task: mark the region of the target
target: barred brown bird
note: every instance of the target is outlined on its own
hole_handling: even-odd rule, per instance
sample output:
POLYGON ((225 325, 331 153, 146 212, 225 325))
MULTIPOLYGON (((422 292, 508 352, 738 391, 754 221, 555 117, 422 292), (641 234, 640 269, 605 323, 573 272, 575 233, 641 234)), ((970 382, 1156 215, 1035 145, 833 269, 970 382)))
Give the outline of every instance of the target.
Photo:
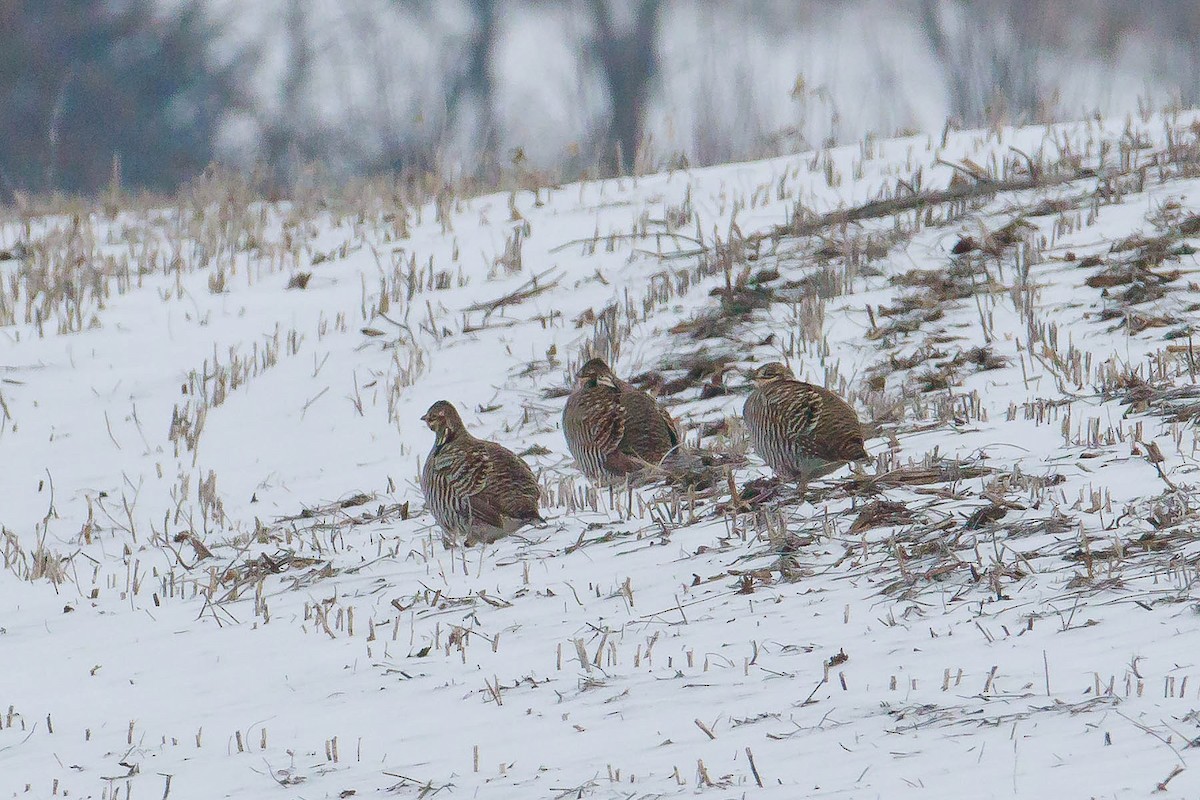
POLYGON ((602 359, 592 359, 583 365, 578 374, 575 388, 564 407, 563 429, 568 447, 580 470, 590 479, 599 483, 612 483, 640 473, 650 465, 658 466, 679 443, 678 430, 670 415, 648 394, 617 378, 602 359))
POLYGON ((467 431, 456 409, 444 399, 433 404, 422 418, 437 437, 421 474, 421 484, 427 507, 444 531, 443 540, 447 547, 454 547, 462 540, 468 547, 480 542, 492 542, 526 525, 543 521, 538 510, 539 490, 536 478, 527 464, 512 452, 498 444, 476 438, 467 431))
POLYGON ((744 405, 743 414, 754 450, 781 478, 798 481, 802 494, 810 480, 831 473, 848 462, 868 459, 858 418, 852 407, 834 393, 824 388, 796 380, 788 366, 772 361, 749 374, 756 387, 744 405))

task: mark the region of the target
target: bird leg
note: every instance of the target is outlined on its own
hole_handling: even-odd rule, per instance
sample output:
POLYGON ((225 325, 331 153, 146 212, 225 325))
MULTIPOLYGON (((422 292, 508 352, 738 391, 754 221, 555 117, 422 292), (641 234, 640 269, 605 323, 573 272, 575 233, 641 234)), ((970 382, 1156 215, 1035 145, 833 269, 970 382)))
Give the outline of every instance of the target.
POLYGON ((797 483, 799 495, 799 500, 802 504, 805 501, 808 490, 809 481, 807 477, 803 475, 797 476, 797 483))

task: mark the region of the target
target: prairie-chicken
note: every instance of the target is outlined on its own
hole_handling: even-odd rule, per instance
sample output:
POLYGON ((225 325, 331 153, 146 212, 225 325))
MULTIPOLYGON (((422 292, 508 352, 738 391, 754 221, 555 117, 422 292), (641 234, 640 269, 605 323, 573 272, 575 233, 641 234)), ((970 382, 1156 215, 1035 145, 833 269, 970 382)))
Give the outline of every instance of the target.
POLYGON ((858 418, 852 407, 834 393, 824 388, 796 380, 788 366, 772 361, 749 374, 755 386, 744 406, 743 415, 754 450, 782 479, 798 481, 802 493, 810 480, 827 474, 847 463, 868 458, 858 418))
POLYGON ((568 447, 579 469, 590 479, 599 483, 612 483, 640 473, 649 466, 658 466, 679 443, 678 431, 670 415, 648 394, 617 378, 603 360, 593 359, 583 365, 578 374, 575 388, 568 399, 563 412, 563 429, 568 447))
POLYGON ((433 404, 422 418, 436 435, 435 443, 421 472, 421 484, 427 507, 444 532, 443 540, 447 547, 454 547, 461 541, 468 547, 480 542, 492 542, 526 525, 543 521, 539 513, 539 487, 533 472, 523 460, 501 445, 474 437, 466 429, 456 409, 444 399, 433 404))

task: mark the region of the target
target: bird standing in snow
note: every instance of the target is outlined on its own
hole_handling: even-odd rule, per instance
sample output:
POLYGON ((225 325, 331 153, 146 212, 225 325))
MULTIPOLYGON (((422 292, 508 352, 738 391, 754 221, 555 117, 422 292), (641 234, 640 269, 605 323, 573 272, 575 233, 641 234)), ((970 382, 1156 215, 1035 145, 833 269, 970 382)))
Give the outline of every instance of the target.
POLYGON ((480 542, 492 542, 529 524, 543 522, 539 512, 539 488, 533 472, 523 460, 499 444, 474 437, 466 429, 456 409, 444 399, 433 404, 422 418, 436 435, 435 443, 421 472, 421 485, 427 506, 444 532, 443 540, 447 547, 454 547, 461 541, 468 547, 480 542))
POLYGON ((753 449, 780 478, 798 481, 802 494, 811 479, 823 476, 850 462, 868 459, 858 418, 852 407, 836 394, 824 388, 796 380, 791 370, 783 364, 773 361, 749 373, 755 387, 744 406, 743 414, 753 449))
POLYGON ((579 469, 591 480, 598 483, 614 483, 642 473, 648 468, 660 465, 666 455, 679 445, 679 434, 673 419, 650 395, 617 378, 602 359, 592 359, 583 365, 578 374, 575 388, 569 397, 563 412, 563 429, 568 447, 579 469))

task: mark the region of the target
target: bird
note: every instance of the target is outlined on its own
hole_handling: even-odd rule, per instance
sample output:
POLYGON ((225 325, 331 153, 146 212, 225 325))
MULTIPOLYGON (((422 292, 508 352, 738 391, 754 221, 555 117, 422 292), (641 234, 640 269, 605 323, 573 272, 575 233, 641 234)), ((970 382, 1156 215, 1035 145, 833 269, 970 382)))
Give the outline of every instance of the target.
POLYGON ((847 463, 868 458, 858 418, 853 408, 835 393, 822 387, 796 380, 790 368, 780 362, 770 362, 749 373, 754 388, 744 405, 743 415, 753 449, 780 478, 798 482, 802 496, 810 480, 824 476, 847 463))
POLYGON ((605 361, 594 357, 579 369, 575 386, 564 407, 562 425, 567 445, 581 472, 595 483, 609 484, 642 475, 648 468, 661 465, 663 459, 679 445, 679 432, 674 420, 650 395, 617 378, 605 361))
POLYGON ((443 542, 449 548, 455 547, 461 539, 467 547, 482 542, 491 543, 527 525, 544 522, 539 511, 539 487, 532 470, 521 458, 499 444, 477 438, 468 432, 458 412, 450 402, 442 400, 434 403, 421 418, 435 434, 435 442, 421 473, 420 482, 427 507, 444 532, 443 542))

